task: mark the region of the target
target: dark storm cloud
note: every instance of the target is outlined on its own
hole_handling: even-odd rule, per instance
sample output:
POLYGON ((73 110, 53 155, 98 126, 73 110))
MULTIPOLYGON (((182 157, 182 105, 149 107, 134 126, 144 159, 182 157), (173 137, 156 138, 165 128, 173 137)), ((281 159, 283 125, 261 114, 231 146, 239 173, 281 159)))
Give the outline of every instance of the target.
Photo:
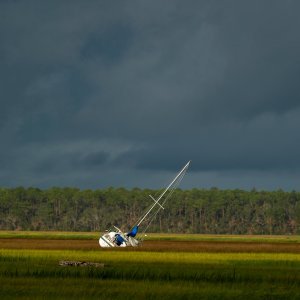
POLYGON ((121 164, 128 166, 133 166, 144 169, 174 170, 178 169, 178 165, 183 164, 188 156, 193 158, 192 165, 193 171, 239 171, 243 170, 262 171, 281 171, 286 170, 295 171, 299 170, 300 164, 299 150, 300 142, 297 137, 299 125, 298 116, 299 110, 297 113, 288 115, 281 118, 266 116, 260 118, 248 125, 235 123, 229 124, 206 126, 195 135, 192 141, 190 136, 186 137, 182 137, 176 146, 168 140, 157 145, 148 145, 144 148, 139 150, 134 150, 123 153, 116 161, 116 165, 121 164), (289 126, 282 126, 289 122, 289 126), (284 134, 289 130, 289 135, 284 134))
POLYGON ((94 187, 98 185, 132 185, 134 181, 141 185, 156 185, 164 172, 174 171, 191 159, 193 172, 192 179, 193 185, 211 185, 234 186, 227 178, 235 178, 237 187, 257 184, 256 178, 263 178, 272 173, 273 177, 263 183, 262 187, 291 187, 290 181, 295 182, 299 179, 300 169, 298 130, 300 123, 300 36, 299 3, 295 1, 186 1, 173 1, 172 5, 158 1, 137 1, 113 3, 94 1, 54 1, 41 5, 39 1, 13 2, 3 0, 0 4, 0 95, 1 99, 0 122, 1 147, 0 152, 0 181, 2 185, 14 186, 19 184, 44 186, 72 184, 82 187, 94 187))

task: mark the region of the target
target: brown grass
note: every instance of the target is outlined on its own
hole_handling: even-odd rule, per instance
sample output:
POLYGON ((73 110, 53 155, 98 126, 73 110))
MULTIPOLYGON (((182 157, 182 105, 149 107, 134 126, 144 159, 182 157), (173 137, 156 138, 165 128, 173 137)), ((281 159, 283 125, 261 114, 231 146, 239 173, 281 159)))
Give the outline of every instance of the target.
POLYGON ((147 251, 176 252, 223 252, 232 253, 243 252, 266 253, 300 253, 300 243, 266 243, 248 242, 215 242, 211 241, 207 242, 199 241, 144 241, 141 247, 135 248, 130 247, 126 248, 108 249, 104 249, 100 248, 97 240, 70 240, 40 239, 0 239, 0 248, 5 249, 38 249, 61 250, 86 250, 109 251, 113 250, 124 251, 147 251))

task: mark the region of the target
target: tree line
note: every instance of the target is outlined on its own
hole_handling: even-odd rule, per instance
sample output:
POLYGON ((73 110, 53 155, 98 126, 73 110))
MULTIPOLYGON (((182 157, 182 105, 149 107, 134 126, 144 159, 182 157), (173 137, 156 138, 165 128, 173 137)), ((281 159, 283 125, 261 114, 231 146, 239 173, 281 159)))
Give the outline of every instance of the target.
MULTIPOLYGON (((221 190, 216 188, 204 189, 176 190, 166 205, 166 209, 160 212, 149 228, 148 232, 183 233, 234 234, 300 234, 300 193, 295 191, 287 192, 281 190, 273 191, 258 191, 254 189, 250 191, 238 190, 221 190)), ((154 190, 134 188, 129 190, 124 188, 110 188, 94 190, 82 190, 75 188, 60 188, 54 187, 46 190, 20 187, 16 188, 0 188, 0 230, 53 230, 76 231, 102 231, 116 225, 126 231, 133 225, 153 201, 149 198, 149 194, 155 195, 160 191, 154 190)))

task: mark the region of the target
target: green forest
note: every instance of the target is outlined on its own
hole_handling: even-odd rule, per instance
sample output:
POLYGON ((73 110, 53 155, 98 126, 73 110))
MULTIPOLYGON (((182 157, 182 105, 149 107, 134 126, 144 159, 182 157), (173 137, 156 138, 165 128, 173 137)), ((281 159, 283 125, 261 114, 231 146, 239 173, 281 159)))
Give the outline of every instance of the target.
MULTIPOLYGON (((185 190, 177 189, 165 206, 165 210, 161 210, 156 219, 149 228, 148 232, 183 233, 232 234, 300 234, 300 192, 286 192, 281 190, 273 191, 258 191, 254 189, 250 191, 238 190, 222 190, 215 188, 209 189, 195 189, 185 190)), ((124 188, 110 188, 94 190, 82 190, 75 188, 60 188, 54 187, 46 190, 20 187, 16 188, 0 188, 0 230, 52 230, 75 231, 103 231, 114 225, 121 227, 125 231, 131 228, 149 205, 153 203, 149 196, 161 192, 156 190, 134 188, 129 190, 124 188)))

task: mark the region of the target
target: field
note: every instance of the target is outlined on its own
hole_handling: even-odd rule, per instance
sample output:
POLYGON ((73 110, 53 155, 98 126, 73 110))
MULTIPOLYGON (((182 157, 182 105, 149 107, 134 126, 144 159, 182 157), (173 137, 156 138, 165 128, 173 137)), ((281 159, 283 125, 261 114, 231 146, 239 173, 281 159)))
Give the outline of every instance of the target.
POLYGON ((157 299, 300 299, 300 236, 233 236, 193 235, 166 235, 148 234, 141 248, 101 249, 98 245, 98 233, 52 232, 7 232, 0 232, 0 299, 157 299), (88 267, 63 267, 58 264, 60 260, 74 260, 104 263, 104 268, 88 267))

